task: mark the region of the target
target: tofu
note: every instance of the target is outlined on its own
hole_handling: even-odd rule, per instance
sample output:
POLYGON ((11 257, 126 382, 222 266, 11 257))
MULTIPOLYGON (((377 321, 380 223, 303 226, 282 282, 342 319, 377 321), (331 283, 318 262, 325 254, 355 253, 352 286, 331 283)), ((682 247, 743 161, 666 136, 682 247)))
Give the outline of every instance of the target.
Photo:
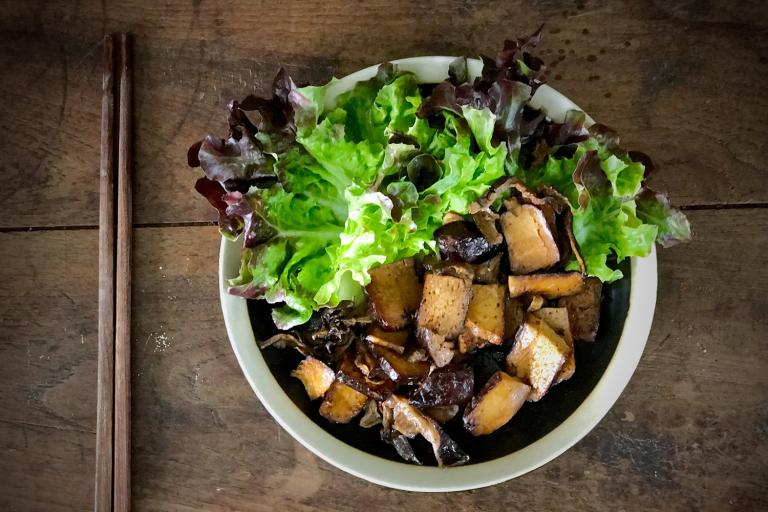
POLYGON ((538 401, 543 397, 551 386, 570 352, 570 348, 562 337, 555 332, 545 321, 530 314, 517 333, 514 344, 507 357, 506 362, 510 372, 529 384, 532 389, 528 401, 538 401))
POLYGON ((571 378, 575 372, 576 366, 574 346, 574 341, 570 327, 568 312, 565 307, 549 307, 540 309, 533 314, 543 320, 558 334, 562 337, 571 350, 560 370, 556 376, 553 384, 557 384, 571 378))
POLYGON ((509 276, 508 281, 509 295, 513 298, 519 297, 526 294, 535 295, 541 295, 546 298, 549 299, 573 295, 582 291, 585 285, 585 281, 581 273, 577 272, 566 272, 562 273, 553 273, 537 274, 522 276, 509 276))
POLYGON ((505 331, 505 311, 506 291, 504 285, 492 284, 474 284, 472 288, 472 297, 468 307, 464 332, 470 334, 476 338, 498 345, 502 343, 505 331))
POLYGON ((403 260, 377 267, 369 272, 371 281, 366 288, 368 296, 372 315, 380 326, 387 330, 394 331, 404 329, 410 322, 412 313, 418 309, 421 300, 422 288, 415 271, 414 261, 411 257, 403 260))
POLYGON ((510 269, 514 274, 526 274, 551 267, 560 261, 560 253, 554 236, 548 225, 546 217, 540 209, 532 205, 521 205, 513 201, 506 201, 510 209, 501 216, 502 228, 509 255, 510 269))
POLYGON ((513 416, 518 412, 530 395, 531 387, 520 379, 509 375, 499 370, 491 377, 478 394, 471 401, 465 410, 463 418, 465 428, 474 436, 490 434, 510 421, 513 416))
POLYGON ((330 421, 336 423, 348 423, 362 411, 368 399, 367 396, 344 384, 338 381, 334 381, 330 388, 326 393, 320 407, 319 411, 321 415, 330 421))
POLYGON ((595 341, 599 325, 601 300, 602 296, 602 283, 598 278, 590 277, 586 279, 584 288, 578 293, 571 296, 562 298, 558 301, 558 305, 567 308, 572 335, 574 339, 588 341, 595 341))
POLYGON ((491 284, 498 283, 501 263, 501 254, 498 254, 485 262, 479 263, 474 265, 475 272, 474 273, 474 282, 481 284, 491 284))
POLYGON ((428 273, 425 277, 422 300, 418 312, 418 330, 428 330, 450 340, 454 339, 462 332, 472 293, 471 281, 453 276, 428 273))

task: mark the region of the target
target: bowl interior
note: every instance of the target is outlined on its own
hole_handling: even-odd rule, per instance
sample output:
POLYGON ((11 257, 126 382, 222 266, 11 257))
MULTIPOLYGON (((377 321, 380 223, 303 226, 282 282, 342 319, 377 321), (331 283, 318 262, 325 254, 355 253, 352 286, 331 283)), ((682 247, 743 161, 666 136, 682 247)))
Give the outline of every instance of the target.
MULTIPOLYGON (((604 287, 604 297, 601 314, 601 322, 596 342, 576 342, 577 371, 571 379, 552 388, 540 402, 526 404, 509 423, 490 435, 475 437, 465 432, 459 415, 445 425, 445 430, 470 456, 470 464, 486 462, 515 452, 537 441, 566 420, 583 402, 599 381, 614 354, 622 332, 629 304, 631 282, 629 261, 620 266, 626 278, 604 287)), ((359 427, 357 420, 345 425, 334 424, 319 415, 319 402, 310 402, 301 383, 289 375, 303 358, 296 351, 269 347, 262 352, 270 372, 291 401, 318 426, 339 440, 372 455, 400 462, 400 458, 391 446, 381 441, 378 427, 366 429, 359 427)), ((269 315, 269 307, 264 301, 248 301, 248 311, 256 339, 265 339, 276 331, 269 315)), ((417 437, 413 444, 423 462, 435 461, 428 444, 417 437)), ((493 361, 489 359, 476 374, 478 387, 496 370, 493 361)))
MULTIPOLYGON (((274 329, 264 303, 246 300, 227 294, 227 280, 239 273, 240 243, 222 239, 219 273, 222 310, 231 345, 246 378, 264 406, 281 426, 313 453, 344 471, 378 484, 405 490, 428 492, 468 490, 503 482, 537 468, 565 451, 590 431, 608 411, 624 389, 639 361, 651 327, 655 305, 657 278, 655 250, 647 257, 624 262, 620 267, 626 278, 606 287, 600 330, 596 343, 576 343, 577 371, 572 379, 556 387, 539 403, 527 403, 509 424, 490 436, 475 438, 463 433, 458 420, 446 428, 472 459, 469 465, 445 470, 431 466, 417 466, 402 463, 393 450, 379 439, 378 428, 362 429, 355 423, 345 426, 330 424, 318 415, 319 404, 308 401, 300 383, 288 376, 300 359, 294 351, 273 349, 259 350, 255 341, 269 335, 274 329)), ((416 57, 393 61, 401 68, 415 73, 422 83, 444 80, 453 57, 416 57)), ((531 102, 534 107, 541 108, 554 120, 561 121, 569 109, 579 109, 574 103, 545 84, 538 89, 531 102)), ((337 95, 376 74, 377 65, 341 78, 328 92, 326 100, 331 105, 337 95)), ((482 66, 479 60, 468 59, 470 75, 478 76, 482 66)), ((429 451, 427 445, 415 443, 416 450, 429 451)), ((424 455, 421 460, 432 461, 431 455, 424 455)))

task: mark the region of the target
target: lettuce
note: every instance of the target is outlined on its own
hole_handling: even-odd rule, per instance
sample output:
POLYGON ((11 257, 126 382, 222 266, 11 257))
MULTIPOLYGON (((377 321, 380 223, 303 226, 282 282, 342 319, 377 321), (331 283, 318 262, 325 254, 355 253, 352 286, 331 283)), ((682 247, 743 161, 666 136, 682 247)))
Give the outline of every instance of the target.
MULTIPOLYGON (((432 87, 419 85, 414 75, 383 63, 374 77, 356 85, 326 108, 327 85, 299 88, 282 69, 274 80, 271 99, 252 96, 228 104, 229 137, 207 137, 189 148, 188 163, 204 170, 195 187, 219 213, 219 227, 224 236, 243 240, 240 274, 230 281, 230 292, 248 298, 261 298, 275 305, 272 316, 278 328, 287 329, 305 323, 318 310, 361 301, 373 267, 409 257, 438 252, 433 235, 447 212, 467 213, 473 203, 502 178, 515 175, 531 189, 554 188, 568 200, 573 216, 573 231, 588 273, 609 283, 623 276, 610 262, 648 254, 655 240, 666 246, 690 238, 690 227, 684 215, 644 184, 650 160, 642 154, 622 150, 616 133, 599 124, 586 131, 584 113, 570 112, 562 123, 555 123, 527 104, 543 78, 544 64, 528 52, 540 39, 540 30, 526 38, 508 41, 494 59, 484 57, 483 76, 469 83, 465 58, 451 64, 449 79, 432 87)), ((576 260, 565 266, 578 269, 576 260)))

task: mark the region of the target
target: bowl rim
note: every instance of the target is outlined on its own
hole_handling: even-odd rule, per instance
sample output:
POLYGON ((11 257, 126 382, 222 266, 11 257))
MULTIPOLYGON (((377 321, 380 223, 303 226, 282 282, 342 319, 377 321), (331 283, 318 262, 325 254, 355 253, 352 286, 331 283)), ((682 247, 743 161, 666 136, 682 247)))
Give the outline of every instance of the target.
MULTIPOLYGON (((240 259, 240 246, 238 242, 222 238, 219 261, 219 292, 227 334, 240 367, 254 392, 270 414, 291 436, 316 455, 339 469, 370 482, 396 489, 421 492, 439 492, 471 490, 496 484, 518 477, 547 463, 574 445, 595 427, 615 403, 628 383, 639 362, 649 335, 654 315, 657 291, 657 263, 655 246, 647 257, 631 259, 631 285, 628 310, 621 336, 611 359, 599 381, 577 409, 551 432, 520 450, 493 460, 465 466, 446 468, 413 465, 384 459, 353 447, 329 434, 305 415, 282 389, 268 367, 255 340, 245 299, 227 293, 227 281, 238 274, 240 259)), ((448 64, 456 57, 426 56, 391 61, 401 69, 413 71, 423 83, 437 82, 447 77, 448 64)), ((542 85, 530 102, 554 119, 562 118, 567 110, 580 108, 550 86, 542 85)), ((373 77, 377 69, 377 65, 353 73, 337 81, 329 88, 327 102, 331 104, 335 96, 351 87, 355 82, 373 77)), ((478 76, 483 64, 476 59, 467 59, 471 76, 478 76)))

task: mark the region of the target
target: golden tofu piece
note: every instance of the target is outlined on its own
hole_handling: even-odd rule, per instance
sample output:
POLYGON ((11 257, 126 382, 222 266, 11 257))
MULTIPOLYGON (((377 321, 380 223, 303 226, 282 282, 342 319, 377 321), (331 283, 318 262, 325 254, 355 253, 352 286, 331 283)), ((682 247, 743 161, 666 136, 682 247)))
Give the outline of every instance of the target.
POLYGON ((533 314, 542 319, 558 334, 562 337, 571 350, 560 370, 556 376, 553 384, 557 384, 571 378, 575 372, 576 366, 575 358, 574 341, 570 327, 568 312, 566 308, 562 307, 554 308, 541 308, 533 314))
POLYGON ((488 381, 477 396, 472 398, 465 411, 463 419, 465 427, 472 435, 477 436, 490 434, 510 421, 512 417, 516 414, 528 398, 532 388, 520 379, 509 375, 499 370, 488 381))
POLYGON ((559 335, 543 320, 530 314, 517 333, 514 344, 506 359, 507 365, 512 373, 530 384, 532 391, 529 401, 539 401, 547 392, 564 363, 570 351, 569 347, 563 338, 559 335))
POLYGON ((477 338, 493 344, 501 344, 504 337, 506 291, 504 285, 492 284, 474 284, 472 288, 472 297, 468 309, 465 324, 465 332, 470 334, 477 338))
POLYGON ((525 294, 540 295, 548 299, 572 295, 580 292, 584 287, 585 282, 583 276, 578 272, 566 272, 562 273, 552 273, 536 274, 521 276, 508 276, 508 285, 510 297, 515 298, 525 294))
POLYGON ((383 328, 389 330, 401 330, 407 326, 411 318, 411 314, 418 309, 421 300, 422 288, 415 271, 413 258, 409 258, 377 267, 369 271, 371 281, 366 288, 369 299, 372 315, 383 328))
POLYGON ((360 413, 368 400, 367 396, 344 384, 335 380, 325 395, 319 411, 322 416, 332 422, 339 423, 347 423, 360 413))
POLYGON ((549 227, 546 217, 540 209, 532 205, 521 205, 508 201, 512 208, 501 215, 501 223, 508 250, 511 271, 516 274, 526 274, 553 266, 560 261, 560 252, 553 234, 549 227))
POLYGON ((422 300, 418 312, 418 326, 420 330, 428 330, 449 339, 455 339, 462 331, 472 293, 471 283, 467 280, 452 276, 429 273, 425 277, 422 300))
POLYGON ((324 395, 332 384, 335 378, 334 371, 323 362, 309 355, 291 372, 291 376, 298 378, 303 384, 310 400, 314 400, 324 395))

